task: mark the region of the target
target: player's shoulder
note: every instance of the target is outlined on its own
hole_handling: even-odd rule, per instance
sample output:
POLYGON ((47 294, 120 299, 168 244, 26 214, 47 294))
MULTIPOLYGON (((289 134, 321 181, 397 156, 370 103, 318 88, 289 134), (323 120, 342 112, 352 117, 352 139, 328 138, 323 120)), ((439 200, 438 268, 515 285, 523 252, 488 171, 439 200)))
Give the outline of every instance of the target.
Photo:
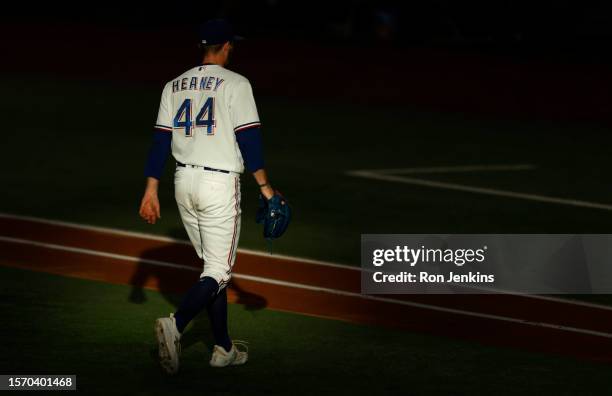
POLYGON ((164 95, 168 95, 174 92, 173 85, 177 85, 177 81, 180 81, 186 78, 189 78, 195 75, 200 67, 202 66, 195 66, 185 71, 179 75, 167 81, 166 82, 164 86, 163 93, 164 95))
POLYGON ((236 84, 250 84, 249 80, 244 76, 238 73, 223 67, 219 67, 221 73, 223 73, 228 82, 236 84))

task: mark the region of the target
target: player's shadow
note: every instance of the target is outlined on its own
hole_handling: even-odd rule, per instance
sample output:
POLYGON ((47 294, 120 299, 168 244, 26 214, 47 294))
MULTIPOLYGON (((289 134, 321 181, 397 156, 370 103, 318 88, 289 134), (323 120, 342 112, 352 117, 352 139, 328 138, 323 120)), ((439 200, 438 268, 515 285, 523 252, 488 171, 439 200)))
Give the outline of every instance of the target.
MULTIPOLYGON (((200 261, 191 245, 168 244, 164 246, 147 250, 141 256, 136 269, 131 278, 132 289, 128 298, 131 303, 142 304, 147 301, 147 295, 144 289, 145 286, 157 288, 166 301, 170 303, 175 311, 182 299, 184 293, 198 280, 202 267, 200 261), (175 267, 171 264, 179 264, 180 268, 175 267)), ((206 311, 205 310, 193 320, 181 340, 181 345, 184 350, 202 340, 211 351, 214 343, 206 311)), ((236 303, 244 305, 247 310, 259 310, 267 307, 267 301, 264 297, 247 291, 242 288, 239 280, 233 279, 228 288, 237 295, 236 303)), ((176 229, 171 232, 171 236, 178 239, 186 239, 183 229, 176 229)), ((167 316, 168 312, 160 312, 158 317, 167 316)), ((156 349, 150 353, 156 357, 157 351, 156 349)))

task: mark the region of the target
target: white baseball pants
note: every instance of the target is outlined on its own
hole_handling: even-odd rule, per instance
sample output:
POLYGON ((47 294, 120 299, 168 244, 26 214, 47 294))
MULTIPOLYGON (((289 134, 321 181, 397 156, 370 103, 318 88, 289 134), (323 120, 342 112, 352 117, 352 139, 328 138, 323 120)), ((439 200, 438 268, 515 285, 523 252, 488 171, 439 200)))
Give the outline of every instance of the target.
POLYGON ((175 197, 183 223, 191 242, 199 256, 203 261, 203 271, 199 277, 210 276, 218 282, 220 290, 227 285, 230 279, 236 256, 236 252, 240 231, 241 220, 240 197, 240 185, 239 174, 204 170, 203 168, 177 167, 175 174, 175 197))

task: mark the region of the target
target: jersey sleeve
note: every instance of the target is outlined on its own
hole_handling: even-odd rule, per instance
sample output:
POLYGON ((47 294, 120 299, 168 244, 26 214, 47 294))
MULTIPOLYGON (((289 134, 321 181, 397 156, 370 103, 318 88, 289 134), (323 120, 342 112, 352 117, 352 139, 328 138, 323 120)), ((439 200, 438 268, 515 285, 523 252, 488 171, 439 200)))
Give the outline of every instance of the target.
POLYGON ((260 122, 251 86, 248 80, 242 80, 236 84, 232 91, 229 107, 230 116, 235 134, 243 130, 260 126, 260 122))
POLYGON ((173 122, 171 112, 172 112, 171 93, 172 86, 169 82, 164 88, 161 98, 160 103, 155 129, 165 131, 172 132, 172 128, 173 122))

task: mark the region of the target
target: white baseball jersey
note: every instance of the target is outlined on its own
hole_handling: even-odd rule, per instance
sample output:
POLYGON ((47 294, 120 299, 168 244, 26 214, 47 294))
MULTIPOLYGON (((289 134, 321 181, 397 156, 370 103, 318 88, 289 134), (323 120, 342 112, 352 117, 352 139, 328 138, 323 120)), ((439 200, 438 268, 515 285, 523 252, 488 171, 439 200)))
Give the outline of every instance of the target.
POLYGON ((172 153, 175 159, 184 164, 201 166, 241 173, 244 169, 242 157, 236 140, 235 133, 251 127, 259 126, 260 122, 250 83, 246 78, 219 65, 203 65, 191 69, 167 83, 163 91, 156 125, 157 129, 172 132, 172 153))

